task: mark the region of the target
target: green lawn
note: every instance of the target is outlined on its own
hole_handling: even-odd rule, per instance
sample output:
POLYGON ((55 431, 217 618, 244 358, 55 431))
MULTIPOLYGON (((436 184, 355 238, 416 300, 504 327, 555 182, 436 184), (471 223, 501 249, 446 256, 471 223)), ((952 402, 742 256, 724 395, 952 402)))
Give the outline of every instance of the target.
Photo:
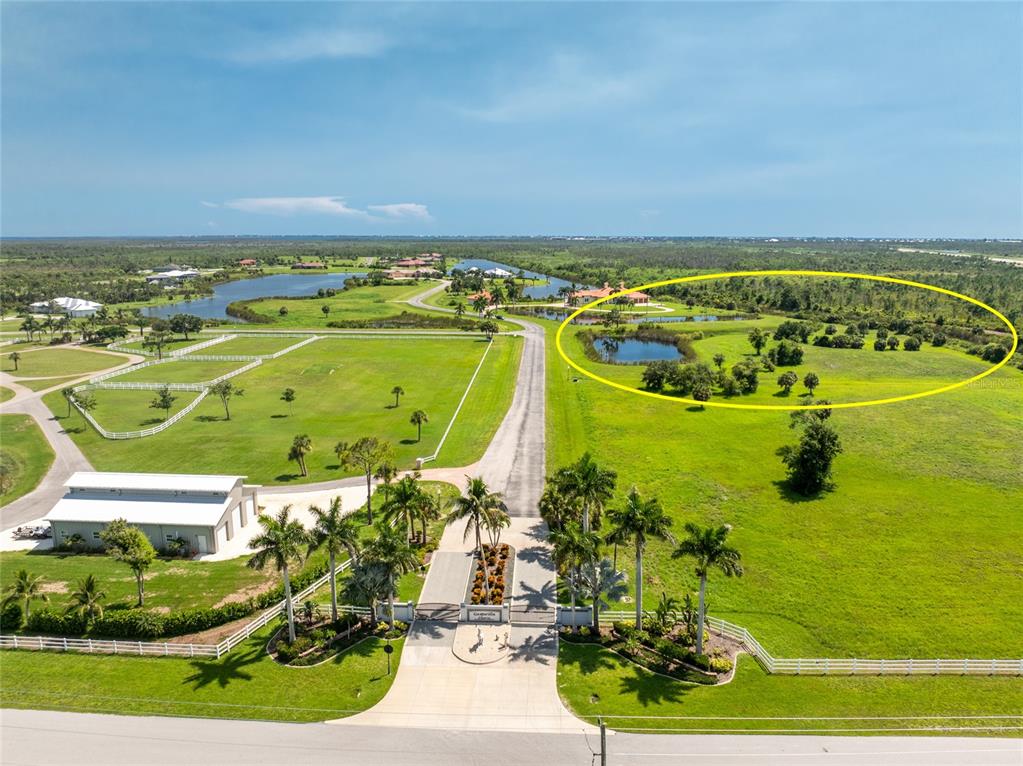
MULTIPOLYGON (((54 709, 139 715, 177 715, 222 718, 242 718, 300 722, 320 721, 344 717, 371 707, 387 693, 395 673, 388 676, 384 640, 374 637, 362 642, 323 665, 306 669, 287 668, 276 664, 265 652, 266 641, 275 628, 269 627, 218 660, 60 654, 26 651, 6 651, 2 654, 5 682, 0 690, 0 705, 10 708, 54 709)), ((404 640, 395 640, 392 667, 397 668, 404 640)))
POLYGON ((5 348, 2 357, 2 371, 12 373, 16 378, 77 375, 100 371, 127 362, 128 358, 122 355, 101 353, 72 348, 45 348, 38 350, 21 352, 17 373, 14 372, 14 365, 5 348))
POLYGON ((54 460, 54 453, 42 432, 31 416, 18 414, 2 414, 0 418, 0 453, 4 464, 8 465, 13 475, 13 482, 10 489, 0 496, 0 505, 6 505, 34 489, 45 474, 54 460))
POLYGON ((15 396, 15 392, 12 389, 0 386, 0 403, 7 401, 11 399, 15 396))
MULTIPOLYGON (((195 345, 208 338, 194 336, 186 340, 182 337, 174 338, 165 343, 162 347, 162 352, 166 354, 174 350, 189 346, 195 345)), ((148 348, 144 345, 142 339, 130 342, 121 344, 120 348, 134 350, 140 352, 144 351, 148 354, 156 355, 156 348, 148 348)))
MULTIPOLYGON (((659 498, 679 529, 685 521, 734 524, 733 542, 742 553, 747 575, 741 579, 711 578, 708 600, 713 614, 748 627, 773 655, 784 657, 1018 657, 1023 615, 1023 519, 1017 510, 1023 506, 1023 373, 1005 368, 981 383, 923 400, 833 413, 832 421, 846 448, 835 464, 836 489, 811 500, 789 494, 783 483, 785 473, 776 450, 797 440, 786 413, 703 410, 619 392, 571 372, 550 343, 548 361, 549 469, 565 463, 587 450, 619 474, 618 503, 631 485, 659 498)), ((848 398, 902 390, 910 379, 920 388, 980 367, 978 360, 952 351, 928 349, 917 353, 811 349, 808 358, 825 351, 839 363, 862 362, 861 372, 892 362, 900 367, 887 379, 874 372, 857 387, 852 369, 842 379, 837 367, 821 375, 823 396, 840 386, 848 398), (935 365, 948 361, 948 376, 935 365)), ((676 596, 697 587, 691 563, 672 559, 667 543, 651 543, 646 561, 646 605, 651 608, 664 590, 676 596)), ((610 376, 639 375, 630 367, 599 365, 610 376)), ((769 385, 750 400, 771 401, 773 386, 769 385)), ((629 571, 632 552, 625 549, 618 558, 629 571)))
MULTIPOLYGON (((175 470, 205 473, 243 473, 253 481, 266 484, 324 480, 343 476, 333 452, 334 444, 374 434, 395 444, 398 465, 411 467, 416 457, 433 452, 486 346, 485 341, 469 338, 398 338, 324 339, 262 365, 232 380, 246 392, 231 403, 232 421, 225 420, 220 400, 209 396, 188 416, 161 434, 140 440, 116 441, 102 439, 75 411, 65 425, 97 470, 153 470, 154 466, 173 465, 175 470), (294 435, 309 434, 314 449, 307 459, 310 477, 302 479, 295 464, 285 457, 294 435), (416 430, 408 421, 414 409, 423 409, 429 417, 421 443, 416 443, 416 430), (287 386, 297 392, 293 415, 279 397, 287 386), (400 384, 406 392, 396 409, 390 389, 400 384)), ((510 404, 521 346, 521 339, 498 337, 435 465, 465 465, 480 457, 510 404)), ((51 410, 63 419, 67 409, 58 391, 44 398, 51 410)), ((204 363, 174 362, 153 367, 200 368, 204 363)), ((139 405, 139 417, 158 414, 139 405)))
MULTIPOLYGON (((146 608, 164 611, 214 606, 229 596, 268 583, 275 584, 279 581, 275 573, 249 569, 245 556, 224 561, 208 562, 180 559, 156 559, 146 576, 146 608)), ((137 596, 134 576, 128 567, 103 554, 72 554, 16 551, 0 553, 0 583, 4 588, 12 582, 18 570, 23 569, 45 578, 51 601, 49 606, 60 609, 67 605, 67 593, 75 588, 78 581, 90 574, 95 575, 107 597, 103 603, 106 608, 119 605, 134 606, 137 596)), ((36 602, 32 609, 41 608, 36 602)))
POLYGON ((111 379, 116 382, 177 383, 196 383, 211 380, 248 364, 246 361, 209 361, 199 360, 189 361, 187 357, 168 361, 123 374, 111 379))
POLYGON ((404 311, 411 313, 424 313, 405 303, 409 298, 428 289, 436 283, 429 281, 399 285, 366 286, 340 292, 331 297, 268 299, 248 303, 250 310, 271 318, 276 327, 313 328, 326 328, 328 321, 381 319, 398 315, 404 311), (325 316, 322 311, 323 306, 330 307, 330 313, 325 316), (287 309, 287 314, 283 316, 279 312, 282 307, 287 309))
POLYGON ((66 377, 52 377, 36 379, 24 379, 18 380, 18 384, 33 391, 40 391, 81 379, 80 374, 66 377))
MULTIPOLYGON (((157 391, 110 389, 97 389, 90 392, 96 403, 96 407, 91 413, 94 419, 107 430, 116 432, 125 431, 143 430, 159 424, 190 404, 200 394, 189 391, 172 391, 173 405, 168 412, 150 407, 157 395, 157 391)), ((60 417, 67 414, 66 404, 64 410, 59 412, 60 417)))
MULTIPOLYGON (((222 342, 196 352, 199 355, 266 355, 274 353, 301 342, 304 338, 296 337, 247 337, 243 335, 233 339, 222 342)), ((210 336, 206 336, 202 340, 208 340, 210 336)))
MULTIPOLYGON (((650 672, 601 647, 559 643, 558 687, 563 700, 572 711, 592 723, 601 715, 611 729, 706 733, 729 732, 884 733, 906 734, 913 730, 934 735, 926 727, 1019 727, 1019 721, 978 718, 991 715, 1018 715, 1023 708, 1023 683, 1019 678, 931 676, 901 677, 858 677, 784 676, 766 674, 752 658, 741 655, 736 676, 731 683, 713 687, 687 684, 650 672)), ((974 734, 993 736, 997 731, 979 731, 974 734)), ((1018 737, 1018 729, 1001 733, 1018 737)))

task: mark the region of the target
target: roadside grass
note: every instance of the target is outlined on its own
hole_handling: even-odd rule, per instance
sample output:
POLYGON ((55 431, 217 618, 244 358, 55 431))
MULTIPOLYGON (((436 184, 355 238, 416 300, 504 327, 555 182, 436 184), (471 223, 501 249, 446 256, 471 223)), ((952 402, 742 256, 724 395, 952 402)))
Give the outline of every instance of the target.
MULTIPOLYGON (((268 626, 220 659, 200 659, 105 656, 5 650, 2 656, 5 682, 0 689, 0 705, 9 708, 51 709, 136 715, 166 715, 301 722, 311 722, 345 717, 373 706, 385 695, 395 675, 387 675, 386 641, 373 636, 322 665, 310 668, 289 668, 278 665, 266 654, 265 645, 277 626, 268 626)), ((403 646, 403 639, 393 641, 392 668, 397 668, 403 646)))
POLYGON ((405 312, 423 314, 424 312, 405 303, 411 297, 433 286, 435 282, 425 281, 400 285, 365 286, 342 291, 330 297, 288 298, 277 299, 271 298, 251 302, 247 304, 251 310, 269 318, 275 327, 313 328, 326 328, 329 321, 360 320, 372 320, 388 318, 405 312), (324 315, 322 306, 330 307, 330 314, 324 315), (280 313, 282 308, 288 309, 285 316, 280 313))
POLYGON ((54 459, 54 453, 42 432, 31 416, 19 414, 2 414, 0 418, 0 454, 4 464, 12 471, 13 479, 9 490, 0 495, 0 505, 5 505, 21 497, 34 489, 49 469, 54 459))
POLYGON ((609 728, 618 730, 707 733, 770 732, 848 734, 878 733, 963 734, 1018 736, 1023 702, 1023 685, 1018 678, 1000 677, 916 676, 912 677, 846 676, 783 676, 766 674, 751 656, 741 655, 734 680, 719 687, 687 684, 651 672, 601 647, 559 642, 558 686, 562 699, 573 712, 593 725, 601 715, 609 728), (974 732, 956 731, 957 727, 997 727, 974 732), (1016 716, 992 719, 982 716, 1016 716), (934 727, 950 729, 946 732, 936 731, 934 727))
POLYGON ((0 386, 0 403, 7 401, 11 399, 15 396, 15 392, 9 388, 0 386))
MULTIPOLYGON (((976 384, 928 399, 832 413, 831 421, 845 446, 834 467, 835 490, 807 499, 788 491, 778 449, 799 439, 787 413, 706 410, 619 392, 572 372, 552 348, 548 352, 549 471, 590 450, 603 465, 618 471, 617 505, 633 484, 646 496, 657 496, 673 520, 676 534, 685 522, 735 525, 731 540, 741 552, 746 573, 740 580, 711 574, 708 599, 711 613, 747 627, 770 652, 779 657, 1018 657, 1023 604, 1016 596, 1023 585, 1023 484, 1019 435, 1023 432, 1023 373, 1006 368, 976 384)), ((677 598, 698 588, 691 561, 672 559, 670 544, 653 542, 645 558, 645 606, 652 609, 663 591, 677 598)), ((865 362, 901 365, 891 373, 924 389, 942 378, 930 362, 947 359, 952 370, 977 369, 976 359, 939 348, 925 353, 861 351, 865 362)), ((900 389, 875 374, 859 382, 859 398, 900 389)), ((633 552, 627 545, 619 550, 619 562, 631 580, 633 552)), ((839 381, 838 372, 822 374, 821 395, 839 381)), ((609 375, 639 374, 625 366, 599 365, 609 375)), ((857 359, 858 350, 829 350, 845 362, 857 359)), ((844 385, 855 395, 855 375, 848 375, 844 385)), ((551 336, 557 323, 544 322, 551 336)))
POLYGON ((18 384, 33 391, 40 391, 82 379, 81 375, 64 377, 52 377, 37 379, 29 379, 17 380, 18 384))
POLYGON ((10 373, 14 378, 29 377, 60 376, 79 375, 103 370, 129 361, 126 356, 68 348, 44 348, 37 350, 27 350, 21 353, 17 372, 14 372, 14 364, 9 358, 9 351, 4 347, 0 356, 2 360, 2 371, 10 373))
POLYGON ((195 383, 211 380, 244 366, 250 362, 243 361, 190 361, 184 357, 112 377, 113 382, 179 383, 195 383))
MULTIPOLYGON (((246 565, 249 555, 238 558, 212 562, 158 558, 147 573, 145 584, 145 608, 163 611, 213 606, 233 596, 240 599, 240 594, 250 589, 257 589, 267 583, 276 584, 279 579, 275 572, 250 569, 246 565)), ((137 597, 134 575, 127 566, 102 553, 73 554, 48 551, 9 551, 0 553, 0 583, 5 588, 13 582, 17 572, 22 569, 44 578, 44 585, 50 598, 49 607, 61 610, 68 605, 68 593, 74 590, 79 580, 91 574, 95 576, 107 597, 102 603, 106 609, 134 607, 137 597)), ((33 611, 47 606, 36 601, 32 606, 33 611)))
MULTIPOLYGON (((410 468, 417 457, 433 453, 487 345, 476 338, 374 338, 322 339, 232 379, 246 394, 231 401, 231 421, 226 420, 220 400, 210 395, 192 413, 162 433, 139 440, 117 441, 102 439, 76 411, 67 419, 64 398, 56 391, 43 398, 97 470, 145 471, 164 464, 182 472, 247 474, 249 481, 265 484, 303 483, 338 478, 354 473, 341 470, 333 450, 336 443, 374 435, 395 445, 397 466, 410 468), (309 434, 314 450, 307 457, 309 477, 301 477, 297 465, 286 458, 294 435, 309 434), (408 418, 415 409, 423 409, 429 417, 420 443, 408 418), (297 391, 293 411, 279 397, 288 386, 297 391), (391 390, 397 384, 407 391, 396 408, 391 390)), ((436 465, 460 465, 478 460, 496 430, 512 397, 521 339, 497 337, 436 465)), ((203 363, 174 362, 152 368, 199 369, 203 363)), ((150 414, 140 401, 139 417, 150 414)))

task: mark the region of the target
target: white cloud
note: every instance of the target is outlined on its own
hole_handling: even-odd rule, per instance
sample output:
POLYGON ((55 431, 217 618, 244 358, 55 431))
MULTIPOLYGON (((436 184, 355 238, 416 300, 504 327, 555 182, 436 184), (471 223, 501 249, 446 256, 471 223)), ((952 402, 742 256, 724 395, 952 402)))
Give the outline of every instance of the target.
POLYGON ((433 220, 426 206, 418 203, 394 203, 396 204, 376 205, 367 205, 368 210, 378 213, 392 219, 412 219, 426 221, 431 221, 433 220))
POLYGON ((229 59, 241 64, 253 64, 279 62, 299 62, 318 59, 359 58, 372 58, 382 54, 395 45, 391 39, 373 31, 342 29, 326 29, 322 30, 308 30, 276 39, 262 40, 235 50, 227 55, 229 59))
POLYGON ((208 208, 216 208, 220 207, 220 204, 203 200, 199 203, 208 208))
MULTIPOLYGON (((308 197, 273 197, 241 198, 229 200, 223 203, 223 207, 248 213, 283 216, 306 215, 325 215, 345 217, 376 223, 411 221, 433 221, 426 205, 418 203, 400 203, 369 205, 366 210, 352 207, 341 196, 310 196, 308 197)), ((204 203, 208 206, 217 206, 216 203, 204 203)))

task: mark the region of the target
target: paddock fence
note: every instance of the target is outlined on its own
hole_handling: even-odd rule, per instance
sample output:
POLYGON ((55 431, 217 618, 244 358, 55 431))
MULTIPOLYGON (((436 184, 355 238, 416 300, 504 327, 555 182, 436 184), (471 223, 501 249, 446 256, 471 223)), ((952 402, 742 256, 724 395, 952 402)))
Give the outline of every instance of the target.
MULTIPOLYGON (((711 630, 739 642, 748 654, 754 657, 766 672, 779 675, 932 675, 1023 676, 1023 659, 881 659, 859 658, 775 658, 746 628, 718 618, 707 616, 706 623, 711 630)), ((609 611, 601 611, 600 622, 635 621, 635 611, 609 611)), ((653 613, 645 612, 644 617, 650 617, 653 613)))

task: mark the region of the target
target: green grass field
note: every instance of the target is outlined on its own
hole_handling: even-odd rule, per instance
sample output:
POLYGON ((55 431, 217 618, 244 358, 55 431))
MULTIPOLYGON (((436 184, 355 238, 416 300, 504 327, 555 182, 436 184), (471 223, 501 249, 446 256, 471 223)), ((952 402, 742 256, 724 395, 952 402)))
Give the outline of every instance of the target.
MULTIPOLYGON (((193 336, 186 340, 182 337, 174 338, 165 343, 162 347, 162 353, 166 354, 175 350, 202 342, 206 338, 193 336)), ((147 348, 142 340, 138 340, 120 344, 121 348, 154 354, 156 354, 156 348, 147 348)))
POLYGON ((321 298, 265 299, 248 304, 250 309, 273 320, 274 326, 301 328, 325 328, 330 321, 381 319, 398 315, 404 311, 411 313, 424 313, 404 302, 411 297, 431 287, 433 282, 421 282, 401 285, 366 286, 340 292, 334 296, 321 298), (323 306, 330 307, 330 313, 325 316, 322 311, 323 306), (279 312, 282 307, 288 310, 284 317, 279 312))
POLYGON ((7 401, 11 399, 15 396, 15 392, 12 389, 0 386, 0 403, 7 401))
MULTIPOLYGON (((4 685, 0 689, 0 705, 10 708, 52 709, 138 715, 172 715, 307 722, 341 718, 369 708, 385 695, 395 675, 388 675, 384 639, 369 638, 320 666, 306 669, 287 668, 276 664, 265 652, 265 644, 275 628, 268 627, 219 660, 83 655, 19 651, 3 652, 4 685)), ((393 641, 392 666, 397 668, 404 640, 393 641)))
MULTIPOLYGON (((1023 685, 1018 678, 976 677, 828 677, 767 675, 752 658, 742 655, 733 682, 714 687, 687 684, 650 672, 601 647, 559 643, 558 687, 567 707, 593 724, 600 715, 611 729, 682 733, 747 732, 751 733, 792 732, 840 734, 844 733, 935 734, 931 727, 953 727, 949 734, 963 734, 954 727, 1018 727, 1018 720, 988 719, 981 716, 1018 713, 1023 707, 1023 685)), ((973 734, 1019 736, 1017 729, 975 731, 973 734)))
POLYGON ((248 361, 212 361, 198 360, 192 361, 183 358, 164 362, 123 374, 110 379, 117 382, 178 383, 196 383, 211 380, 246 365, 248 361))
MULTIPOLYGON (((141 430, 157 425, 187 406, 200 394, 196 392, 186 391, 172 391, 173 405, 168 412, 150 407, 157 395, 155 391, 110 389, 98 389, 90 392, 96 403, 96 407, 91 413, 94 419, 108 430, 114 432, 141 430)), ((58 414, 62 416, 67 414, 66 407, 58 414)))
POLYGON ((76 380, 80 380, 82 376, 78 375, 64 377, 52 377, 36 379, 24 379, 18 380, 18 384, 33 391, 40 391, 72 382, 76 380))
POLYGON ((104 370, 128 361, 127 356, 93 352, 80 349, 64 348, 44 348, 39 350, 23 351, 18 366, 18 371, 14 373, 14 365, 5 349, 2 358, 2 370, 12 374, 15 378, 78 375, 104 370))
MULTIPOLYGON (((274 353, 301 342, 304 338, 296 337, 247 337, 243 335, 236 338, 222 342, 198 351, 198 355, 266 355, 274 353)), ((202 340, 208 340, 210 336, 204 336, 202 340)))
MULTIPOLYGON (((207 562, 178 559, 156 559, 145 577, 146 608, 164 611, 213 606, 231 595, 278 581, 277 574, 250 569, 246 566, 247 556, 224 561, 207 562)), ((90 574, 94 575, 107 596, 103 603, 105 607, 133 607, 137 597, 134 575, 128 567, 103 554, 70 554, 16 551, 0 553, 0 584, 6 588, 14 579, 16 573, 20 568, 44 577, 52 608, 63 609, 67 604, 67 594, 74 589, 78 581, 90 574)), ((42 605, 37 602, 31 607, 38 610, 42 605)))
MULTIPOLYGON (((320 340, 232 379, 246 393, 231 402, 232 420, 226 421, 220 400, 209 396, 188 416, 164 432, 141 440, 115 441, 102 439, 76 412, 63 422, 97 470, 151 470, 158 465, 174 465, 174 470, 204 473, 244 473, 251 481, 269 484, 330 479, 346 475, 338 466, 332 447, 339 441, 353 441, 369 434, 390 440, 395 446, 398 465, 407 467, 434 450, 485 349, 485 340, 458 338, 373 338, 320 340), (296 464, 286 460, 288 449, 296 434, 310 434, 314 447, 307 459, 310 477, 301 479, 296 464), (431 419, 423 429, 423 442, 416 443, 416 430, 408 421, 414 409, 423 409, 431 419), (292 414, 279 395, 288 386, 297 392, 292 414), (390 389, 399 384, 407 391, 396 409, 390 389)), ((436 465, 463 465, 479 459, 511 401, 521 342, 519 338, 497 338, 436 465)), ((58 391, 43 399, 58 417, 66 416, 66 406, 58 391)), ((168 367, 200 369, 205 363, 174 362, 142 370, 140 374, 168 367)), ((137 417, 144 418, 160 414, 145 407, 153 394, 144 391, 137 417)))
POLYGON ((0 418, 0 452, 3 456, 3 460, 12 472, 13 480, 10 488, 0 496, 0 505, 6 505, 33 490, 46 473, 54 459, 54 453, 42 432, 31 416, 18 414, 2 414, 0 418))
MULTIPOLYGON (((571 372, 550 344, 548 362, 549 466, 562 465, 589 448, 601 462, 619 472, 618 502, 631 485, 659 498, 679 529, 685 521, 734 524, 733 542, 742 553, 747 575, 740 580, 712 576, 708 598, 713 614, 748 627, 774 655, 786 657, 1018 657, 1023 605, 1015 596, 1023 586, 1023 481, 1019 436, 1023 431, 1023 373, 1006 368, 978 384, 927 399, 835 413, 831 419, 846 448, 835 464, 836 489, 811 500, 789 494, 777 449, 796 440, 787 414, 697 409, 619 392, 571 372)), ((904 390, 911 376, 919 389, 981 367, 974 358, 941 349, 913 353, 811 349, 835 355, 836 367, 822 374, 821 396, 841 385, 846 396, 860 398, 904 390), (876 371, 881 362, 897 364, 886 378, 876 371), (937 363, 947 360, 950 372, 946 375, 937 363), (855 378, 873 370, 857 387, 855 378)), ((689 563, 671 559, 668 544, 653 543, 647 556, 645 597, 650 608, 663 590, 676 596, 697 586, 689 563)), ((610 376, 639 376, 635 368, 599 365, 610 376)), ((773 386, 765 384, 763 393, 739 400, 772 401, 773 386)), ((618 559, 629 562, 631 550, 618 559)))

